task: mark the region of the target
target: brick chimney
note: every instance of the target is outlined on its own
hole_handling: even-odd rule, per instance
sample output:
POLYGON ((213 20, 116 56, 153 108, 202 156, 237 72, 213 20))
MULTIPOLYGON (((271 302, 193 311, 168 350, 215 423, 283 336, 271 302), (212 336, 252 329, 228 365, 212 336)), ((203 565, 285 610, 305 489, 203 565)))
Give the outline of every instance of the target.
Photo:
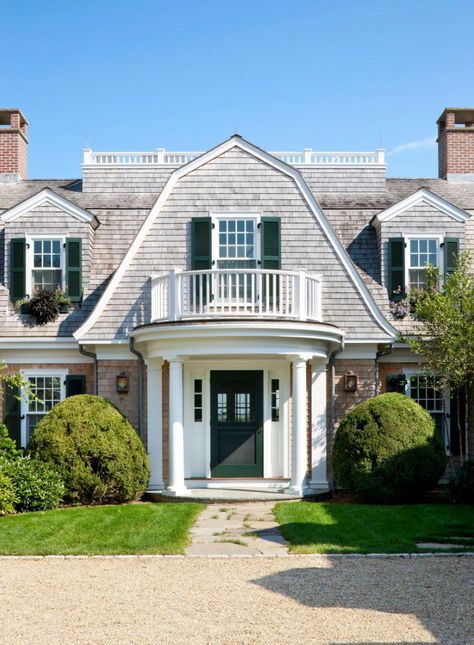
POLYGON ((474 182, 474 108, 446 108, 438 120, 438 140, 439 177, 448 181, 461 183, 466 182, 474 182))
POLYGON ((14 182, 27 177, 27 152, 28 142, 27 135, 28 123, 21 111, 17 109, 4 109, 0 108, 0 182, 14 182))

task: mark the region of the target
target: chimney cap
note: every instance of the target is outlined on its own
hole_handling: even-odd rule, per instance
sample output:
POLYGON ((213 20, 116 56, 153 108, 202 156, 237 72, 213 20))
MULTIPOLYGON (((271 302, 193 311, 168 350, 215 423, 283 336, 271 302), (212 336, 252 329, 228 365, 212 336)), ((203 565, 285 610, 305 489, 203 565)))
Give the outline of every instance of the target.
POLYGON ((443 111, 439 118, 437 119, 437 123, 444 123, 446 120, 446 113, 454 113, 455 117, 455 123, 460 124, 466 123, 470 123, 474 122, 474 108, 464 108, 447 107, 443 111))
POLYGON ((10 125, 10 118, 12 114, 20 114, 20 126, 28 125, 28 121, 20 109, 16 108, 0 108, 0 125, 10 125))

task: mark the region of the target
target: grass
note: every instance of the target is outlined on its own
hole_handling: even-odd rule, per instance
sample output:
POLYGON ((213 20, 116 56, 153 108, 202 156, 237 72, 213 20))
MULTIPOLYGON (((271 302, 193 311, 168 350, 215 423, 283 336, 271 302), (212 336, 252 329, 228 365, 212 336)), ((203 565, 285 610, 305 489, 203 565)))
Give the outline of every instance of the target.
POLYGON ((298 502, 277 504, 274 510, 282 534, 290 543, 290 550, 295 553, 378 553, 417 552, 430 550, 418 548, 416 542, 438 542, 464 544, 463 549, 453 548, 453 551, 469 550, 474 552, 474 507, 442 504, 425 504, 394 506, 298 502))
POLYGON ((51 511, 19 514, 0 518, 0 555, 57 555, 80 554, 86 555, 133 554, 173 554, 182 553, 189 542, 189 530, 197 516, 204 506, 196 503, 167 504, 137 504, 67 508, 51 511))

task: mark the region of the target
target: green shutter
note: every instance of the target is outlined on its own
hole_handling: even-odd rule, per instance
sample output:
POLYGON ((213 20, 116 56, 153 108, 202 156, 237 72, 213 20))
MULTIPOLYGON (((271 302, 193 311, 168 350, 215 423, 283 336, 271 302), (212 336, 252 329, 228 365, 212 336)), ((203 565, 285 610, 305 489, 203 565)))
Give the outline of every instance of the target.
POLYGON ((82 297, 82 240, 79 238, 68 238, 66 241, 66 274, 67 294, 72 302, 80 302, 82 297))
POLYGON ((279 270, 281 265, 281 225, 279 217, 262 217, 261 222, 261 265, 263 269, 279 270))
POLYGON ((405 241, 403 237, 398 238, 390 238, 388 241, 388 294, 390 300, 397 301, 405 297, 405 241))
POLYGON ((78 395, 86 393, 86 379, 85 375, 67 375, 65 380, 66 390, 66 397, 78 395))
POLYGON ((19 388, 8 383, 4 382, 4 422, 8 429, 10 437, 15 440, 18 448, 21 447, 21 409, 20 390, 19 388))
POLYGON ((10 247, 10 298, 12 302, 22 299, 26 296, 26 242, 25 238, 17 238, 11 240, 10 247))
POLYGON ((406 376, 403 374, 398 374, 394 375, 387 375, 386 392, 393 392, 405 394, 406 390, 405 391, 406 385, 406 376))
POLYGON ((192 220, 192 257, 191 264, 192 270, 206 270, 211 269, 212 257, 211 230, 212 226, 210 217, 194 217, 192 220))
POLYGON ((459 240, 456 238, 444 238, 444 274, 446 279, 448 274, 453 273, 455 270, 458 259, 459 249, 459 240))

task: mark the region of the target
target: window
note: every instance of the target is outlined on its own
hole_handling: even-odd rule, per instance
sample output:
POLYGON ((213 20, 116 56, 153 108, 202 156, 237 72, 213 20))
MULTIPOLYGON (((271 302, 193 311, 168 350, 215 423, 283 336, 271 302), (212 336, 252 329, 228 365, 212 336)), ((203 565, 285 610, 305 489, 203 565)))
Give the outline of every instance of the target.
POLYGON ((225 269, 228 268, 256 268, 257 264, 257 259, 256 229, 257 225, 256 218, 249 218, 241 217, 235 218, 219 217, 217 220, 217 230, 218 234, 216 258, 217 256, 217 268, 225 269))
POLYGON ((443 394, 437 388, 437 382, 436 377, 419 374, 408 376, 407 383, 407 395, 420 404, 433 417, 438 428, 441 430, 443 429, 444 405, 443 394))
POLYGON ((194 422, 202 422, 203 418, 203 400, 202 383, 202 379, 194 379, 194 422))
POLYGON ((271 379, 271 414, 272 422, 278 422, 280 419, 280 392, 279 379, 271 379))
POLYGON ((431 265, 439 267, 439 253, 440 243, 438 238, 412 238, 407 240, 407 245, 406 249, 407 255, 407 267, 408 275, 407 284, 409 289, 414 289, 418 288, 422 289, 426 287, 426 266, 431 265))
POLYGON ((24 374, 25 378, 28 382, 32 393, 35 397, 30 397, 28 401, 22 401, 22 445, 26 446, 37 424, 54 406, 65 398, 65 373, 53 372, 46 372, 34 374, 24 374))
POLYGON ((28 258, 27 285, 27 293, 31 294, 40 289, 55 290, 58 288, 63 289, 64 285, 64 238, 52 237, 50 238, 32 238, 27 241, 28 258))

